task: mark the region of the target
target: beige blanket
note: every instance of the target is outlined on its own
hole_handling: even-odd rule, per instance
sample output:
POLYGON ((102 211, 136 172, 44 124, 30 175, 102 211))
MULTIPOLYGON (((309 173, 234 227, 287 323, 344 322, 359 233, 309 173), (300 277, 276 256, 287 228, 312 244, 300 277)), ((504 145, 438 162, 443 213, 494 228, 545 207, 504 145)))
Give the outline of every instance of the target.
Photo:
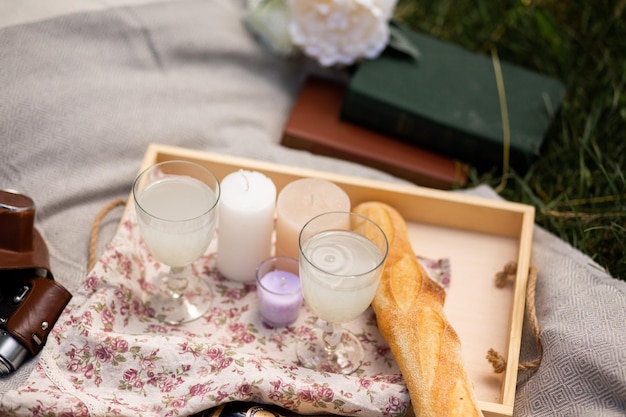
MULTIPOLYGON (((319 69, 307 61, 273 57, 254 40, 241 24, 242 2, 231 0, 181 0, 126 7, 119 2, 22 0, 0 3, 0 146, 0 187, 17 189, 31 196, 37 204, 37 225, 49 245, 54 275, 74 292, 86 278, 89 232, 96 214, 110 200, 127 196, 148 143, 157 142, 390 181, 399 181, 386 174, 354 164, 280 147, 281 130, 305 74, 319 69)), ((626 414, 626 283, 614 280, 588 258, 537 226, 534 236, 532 262, 538 267, 537 306, 545 352, 541 368, 534 374, 520 373, 515 415, 541 416, 564 415, 615 416, 626 414)), ((19 388, 36 365, 33 359, 12 376, 0 380, 1 394, 19 388)), ((122 214, 114 211, 103 226, 100 248, 111 239, 122 214)), ((467 192, 497 198, 491 190, 483 187, 467 192)), ((523 341, 523 356, 532 356, 532 342, 523 341)))

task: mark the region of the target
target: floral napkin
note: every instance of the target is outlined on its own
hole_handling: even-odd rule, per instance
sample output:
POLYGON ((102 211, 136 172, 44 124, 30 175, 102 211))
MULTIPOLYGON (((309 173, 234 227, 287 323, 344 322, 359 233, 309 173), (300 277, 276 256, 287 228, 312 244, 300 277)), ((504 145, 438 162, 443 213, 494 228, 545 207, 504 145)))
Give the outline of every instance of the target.
MULTIPOLYGON (((209 281, 215 295, 211 310, 207 315, 193 322, 179 326, 165 325, 149 317, 141 301, 142 287, 163 266, 153 260, 144 245, 135 221, 135 210, 130 207, 116 235, 57 323, 40 357, 36 369, 19 389, 6 393, 2 400, 4 409, 12 415, 132 416, 184 416, 231 401, 250 401, 274 404, 302 414, 326 413, 363 416, 404 415, 410 402, 405 384, 388 346, 378 331, 374 315, 371 309, 345 326, 357 334, 364 346, 366 359, 359 370, 348 376, 313 371, 299 366, 295 351, 296 341, 311 331, 317 318, 304 306, 297 322, 286 328, 270 328, 262 324, 258 310, 255 285, 229 281, 218 275, 215 265, 216 237, 206 255, 193 265, 193 273, 209 281)), ((450 279, 444 262, 420 259, 432 275, 445 283, 450 279)))

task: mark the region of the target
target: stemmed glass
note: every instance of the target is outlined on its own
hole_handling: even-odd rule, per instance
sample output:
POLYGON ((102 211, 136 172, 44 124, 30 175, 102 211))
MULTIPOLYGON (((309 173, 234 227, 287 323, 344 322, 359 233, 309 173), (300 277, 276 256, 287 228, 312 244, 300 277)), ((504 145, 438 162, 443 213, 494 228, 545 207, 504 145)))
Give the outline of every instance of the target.
POLYGON ((358 214, 349 212, 330 212, 314 217, 305 224, 299 235, 299 266, 303 295, 307 304, 318 317, 319 328, 314 329, 312 337, 300 340, 296 348, 299 361, 303 366, 321 371, 348 374, 359 368, 364 355, 362 344, 354 334, 343 328, 343 324, 355 319, 367 309, 374 297, 379 284, 383 265, 388 253, 388 244, 385 234, 378 225, 368 218, 358 214))
POLYGON ((157 274, 145 290, 144 300, 157 319, 170 324, 179 324, 195 320, 207 312, 210 307, 213 297, 209 284, 192 273, 190 265, 202 256, 207 249, 213 237, 217 216, 217 207, 220 195, 219 181, 211 171, 200 165, 186 161, 169 161, 156 164, 143 171, 134 182, 133 191, 138 223, 144 242, 155 259, 168 266, 169 270, 157 274))

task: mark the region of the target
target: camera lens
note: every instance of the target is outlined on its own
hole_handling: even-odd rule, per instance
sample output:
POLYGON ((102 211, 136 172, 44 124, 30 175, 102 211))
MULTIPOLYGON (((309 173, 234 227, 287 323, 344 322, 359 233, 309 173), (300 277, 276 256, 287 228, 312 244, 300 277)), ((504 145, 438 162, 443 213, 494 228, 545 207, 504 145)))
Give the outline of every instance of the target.
POLYGON ((27 350, 8 333, 5 331, 0 331, 0 375, 7 375, 19 367, 27 355, 27 350))

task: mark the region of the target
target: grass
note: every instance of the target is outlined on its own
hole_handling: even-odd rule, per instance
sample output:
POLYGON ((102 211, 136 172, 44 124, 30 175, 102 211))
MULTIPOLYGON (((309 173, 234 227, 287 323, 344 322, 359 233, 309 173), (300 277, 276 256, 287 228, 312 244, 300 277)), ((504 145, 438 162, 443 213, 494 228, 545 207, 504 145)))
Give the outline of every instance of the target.
POLYGON ((525 173, 495 169, 489 173, 471 171, 471 186, 486 183, 499 190, 501 196, 509 200, 535 205, 537 212, 536 223, 558 236, 592 258, 615 278, 626 281, 626 0, 582 2, 569 0, 504 0, 500 1, 482 0, 471 2, 398 0, 396 17, 415 29, 475 51, 489 55, 492 48, 496 49, 500 60, 510 62, 560 78, 568 87, 567 95, 549 132, 538 161, 525 173))

